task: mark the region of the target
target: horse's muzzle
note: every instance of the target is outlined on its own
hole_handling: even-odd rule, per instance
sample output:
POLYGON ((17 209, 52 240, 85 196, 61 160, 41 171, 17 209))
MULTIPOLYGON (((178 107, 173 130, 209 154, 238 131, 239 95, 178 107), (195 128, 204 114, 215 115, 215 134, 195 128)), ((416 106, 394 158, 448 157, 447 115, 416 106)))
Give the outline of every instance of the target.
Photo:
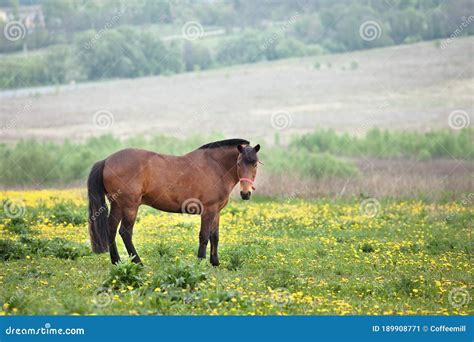
POLYGON ((250 192, 246 192, 240 191, 241 198, 244 200, 249 200, 251 196, 251 192, 249 191, 250 192))

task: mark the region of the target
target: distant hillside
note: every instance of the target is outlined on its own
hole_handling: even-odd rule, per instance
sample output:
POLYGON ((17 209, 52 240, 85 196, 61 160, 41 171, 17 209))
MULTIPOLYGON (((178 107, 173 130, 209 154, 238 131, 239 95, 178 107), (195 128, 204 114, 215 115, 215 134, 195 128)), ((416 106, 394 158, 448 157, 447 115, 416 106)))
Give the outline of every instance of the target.
POLYGON ((65 139, 80 140, 89 136, 110 133, 120 137, 161 133, 179 137, 216 132, 272 142, 277 133, 283 141, 293 134, 308 132, 317 127, 332 128, 339 132, 363 133, 373 126, 391 129, 412 129, 423 131, 433 128, 449 128, 448 118, 453 111, 462 110, 473 123, 472 96, 474 89, 472 62, 471 58, 474 44, 474 37, 453 39, 444 49, 434 42, 428 42, 348 53, 291 59, 167 76, 158 76, 133 79, 71 85, 64 87, 52 87, 2 92, 0 105, 1 141, 14 141, 24 137, 59 140, 65 139), (101 125, 97 118, 107 119, 106 125, 101 125))

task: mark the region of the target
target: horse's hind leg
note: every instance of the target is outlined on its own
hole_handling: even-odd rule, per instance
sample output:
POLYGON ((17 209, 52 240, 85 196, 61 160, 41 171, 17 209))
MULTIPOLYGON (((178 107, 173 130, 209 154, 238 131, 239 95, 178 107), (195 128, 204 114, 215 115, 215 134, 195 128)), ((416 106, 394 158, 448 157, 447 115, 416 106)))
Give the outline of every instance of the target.
POLYGON ((108 219, 108 224, 109 250, 110 256, 112 264, 116 264, 120 259, 120 258, 115 240, 118 226, 121 220, 121 210, 115 202, 111 202, 111 206, 110 213, 108 219))
POLYGON ((122 212, 122 220, 119 232, 121 236, 127 250, 128 254, 132 257, 132 261, 136 263, 141 263, 141 259, 140 259, 134 246, 132 241, 133 229, 138 210, 138 206, 134 207, 124 208, 122 212))

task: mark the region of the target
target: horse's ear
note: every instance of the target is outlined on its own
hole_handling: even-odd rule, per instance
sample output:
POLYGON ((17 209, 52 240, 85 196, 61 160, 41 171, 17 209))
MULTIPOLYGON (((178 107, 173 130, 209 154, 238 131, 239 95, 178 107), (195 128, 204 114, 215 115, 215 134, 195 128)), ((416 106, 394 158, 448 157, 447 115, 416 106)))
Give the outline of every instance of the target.
POLYGON ((260 144, 257 144, 254 148, 256 153, 257 152, 260 150, 260 144))
POLYGON ((243 152, 244 148, 243 146, 239 144, 237 147, 238 150, 241 154, 243 152))

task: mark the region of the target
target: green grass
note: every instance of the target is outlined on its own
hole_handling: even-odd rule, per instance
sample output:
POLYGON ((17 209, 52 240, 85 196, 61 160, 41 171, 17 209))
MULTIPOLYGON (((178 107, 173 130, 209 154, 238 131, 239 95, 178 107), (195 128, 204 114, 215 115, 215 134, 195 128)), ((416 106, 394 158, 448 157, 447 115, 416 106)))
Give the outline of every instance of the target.
MULTIPOLYGON (((153 210, 140 210, 140 219, 135 228, 134 241, 145 266, 136 265, 125 258, 121 240, 116 237, 124 261, 114 266, 110 265, 108 255, 92 255, 88 247, 87 229, 84 223, 38 223, 33 225, 36 234, 9 231, 9 238, 1 241, 2 256, 9 252, 12 257, 0 258, 0 302, 3 306, 3 314, 161 314, 168 315, 191 314, 259 314, 473 314, 473 302, 467 300, 473 279, 471 267, 472 245, 469 240, 469 225, 474 218, 472 211, 462 203, 430 204, 422 202, 383 201, 375 218, 364 213, 358 199, 339 201, 321 200, 316 202, 292 201, 231 202, 221 216, 220 267, 212 267, 207 260, 200 262, 196 259, 199 225, 199 217, 161 213, 153 210), (452 305, 450 293, 458 294, 467 301, 461 305, 452 305), (66 235, 68 229, 74 234, 66 235)), ((48 204, 44 216, 56 206, 48 204)), ((26 207, 26 214, 36 207, 26 207)), ((86 207, 77 207, 85 213, 86 207)))

